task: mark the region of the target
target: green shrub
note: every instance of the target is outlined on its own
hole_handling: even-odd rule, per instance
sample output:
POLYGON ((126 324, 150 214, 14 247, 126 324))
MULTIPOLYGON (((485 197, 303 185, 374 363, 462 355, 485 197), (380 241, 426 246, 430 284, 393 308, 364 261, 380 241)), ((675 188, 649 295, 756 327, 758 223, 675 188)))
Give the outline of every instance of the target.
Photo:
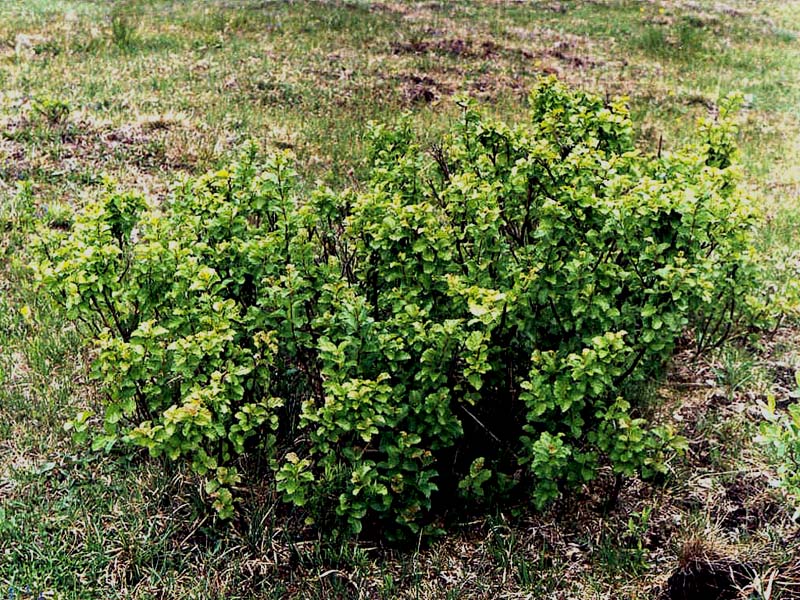
MULTIPOLYGON (((750 314, 760 306, 749 290, 754 276, 749 245, 754 216, 737 191, 732 125, 725 119, 701 125, 702 145, 658 158, 635 150, 627 108, 546 80, 532 94, 529 120, 515 128, 487 119, 467 102, 457 131, 430 152, 416 145, 410 126, 372 127, 372 178, 364 193, 319 190, 300 202, 293 193, 295 176, 284 153, 259 163, 252 147, 233 168, 183 183, 163 207, 150 207, 137 195, 113 191, 78 217, 70 235, 43 238, 37 272, 44 287, 63 303, 69 317, 84 323, 98 345, 94 371, 107 394, 103 431, 94 437, 96 449, 123 441, 145 447, 152 454, 190 461, 223 517, 233 514, 233 490, 243 477, 241 456, 262 456, 271 461, 278 490, 322 525, 358 532, 364 522, 381 521, 387 532, 419 531, 436 498, 476 500, 523 492, 540 508, 566 488, 592 479, 599 465, 610 463, 618 474, 663 472, 670 450, 681 443, 668 428, 650 426, 620 394, 622 384, 642 380, 669 357, 679 336, 692 324, 709 345, 728 331, 741 306, 750 314)), ((89 417, 83 413, 74 424, 84 435, 89 417)))

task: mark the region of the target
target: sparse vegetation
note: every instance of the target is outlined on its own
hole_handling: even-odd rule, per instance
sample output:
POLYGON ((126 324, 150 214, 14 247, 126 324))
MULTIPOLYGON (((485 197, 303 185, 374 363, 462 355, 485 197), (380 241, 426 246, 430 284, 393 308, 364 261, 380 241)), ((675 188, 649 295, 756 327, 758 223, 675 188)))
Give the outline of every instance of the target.
MULTIPOLYGON (((800 569, 791 475, 790 446, 800 343, 793 314, 800 287, 797 225, 800 220, 800 95, 797 9, 792 2, 581 1, 305 2, 127 0, 110 4, 76 0, 6 0, 0 8, 0 190, 0 591, 45 591, 45 597, 332 598, 633 598, 728 597, 796 598, 800 569), (698 136, 697 119, 717 120, 721 98, 738 89, 745 98, 737 138, 739 186, 765 214, 751 241, 760 257, 770 313, 788 315, 765 331, 736 330, 730 343, 714 349, 725 325, 690 326, 675 341, 675 354, 662 373, 623 387, 631 418, 669 426, 689 441, 685 454, 667 459, 667 473, 656 478, 618 477, 609 467, 540 511, 514 496, 495 504, 492 460, 467 460, 453 489, 474 497, 480 508, 437 512, 427 529, 445 528, 448 534, 398 547, 365 537, 348 540, 323 535, 325 523, 305 524, 309 507, 288 508, 276 492, 269 464, 237 463, 249 485, 234 484, 236 516, 222 524, 197 492, 199 478, 183 465, 112 448, 89 452, 73 439, 97 429, 108 389, 91 380, 89 366, 99 355, 82 349, 84 331, 67 323, 63 311, 35 289, 29 269, 33 231, 46 228, 63 237, 78 231, 87 207, 103 202, 107 175, 166 216, 178 179, 216 172, 232 162, 250 137, 270 154, 291 149, 299 172, 294 194, 307 200, 318 187, 330 189, 328 198, 355 200, 373 194, 366 122, 393 124, 402 112, 421 161, 464 118, 456 97, 465 93, 482 105, 484 125, 504 121, 511 131, 525 123, 527 96, 539 77, 547 74, 604 98, 627 96, 637 151, 668 160, 698 136), (70 432, 62 424, 78 411, 70 432)), ((296 456, 302 462, 311 442, 298 432, 296 456)), ((739 295, 736 307, 759 308, 739 295)))

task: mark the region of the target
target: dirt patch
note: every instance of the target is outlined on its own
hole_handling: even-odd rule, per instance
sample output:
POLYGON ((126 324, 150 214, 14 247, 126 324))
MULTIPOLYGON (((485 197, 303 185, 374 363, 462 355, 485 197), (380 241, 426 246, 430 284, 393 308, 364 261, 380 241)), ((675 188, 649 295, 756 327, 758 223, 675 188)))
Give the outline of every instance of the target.
MULTIPOLYGON (((602 61, 591 56, 572 39, 557 40, 544 49, 522 47, 502 46, 491 40, 475 40, 456 37, 439 39, 414 39, 409 41, 395 42, 391 44, 392 53, 396 55, 425 55, 432 54, 462 59, 495 59, 502 56, 524 60, 537 60, 555 58, 561 64, 574 69, 592 68, 604 65, 602 61)), ((439 30, 428 30, 427 35, 434 37, 442 34, 439 30)), ((623 66, 627 63, 623 60, 623 66)))
POLYGON ((677 571, 672 574, 668 580, 666 593, 663 597, 667 600, 735 600, 740 597, 740 590, 753 579, 753 571, 749 566, 730 558, 720 557, 697 556, 692 558, 681 565, 677 571))
POLYGON ((718 108, 712 99, 701 94, 693 93, 681 95, 682 102, 688 106, 702 106, 708 111, 709 115, 713 116, 718 113, 718 108))
POLYGON ((591 41, 586 38, 575 35, 567 35, 557 31, 545 28, 526 29, 522 28, 513 28, 509 31, 523 44, 515 49, 518 55, 526 59, 532 59, 540 61, 545 68, 560 75, 560 68, 564 68, 567 76, 573 71, 579 71, 607 66, 612 66, 617 69, 628 67, 628 62, 623 58, 612 63, 597 58, 591 41))
POLYGON ((369 6, 369 11, 375 13, 386 13, 398 15, 406 15, 410 8, 401 3, 393 2, 372 2, 369 6))
POLYGON ((729 17, 740 18, 748 16, 748 13, 730 5, 718 3, 710 7, 697 2, 690 1, 676 4, 682 9, 685 10, 704 11, 709 10, 713 13, 723 14, 729 17))
POLYGON ((556 43, 552 48, 547 51, 547 55, 555 58, 573 68, 581 69, 586 68, 593 68, 603 64, 602 61, 592 58, 587 55, 582 55, 577 52, 575 46, 567 41, 562 41, 556 43))
POLYGON ((170 151, 167 138, 170 132, 181 126, 169 116, 143 118, 136 122, 115 127, 109 124, 78 116, 66 123, 48 127, 23 117, 9 120, 3 125, 3 134, 0 138, 0 155, 5 159, 4 178, 17 179, 30 177, 35 170, 63 174, 82 169, 94 172, 101 170, 116 159, 145 170, 185 169, 191 166, 186 157, 170 151), (47 151, 35 151, 30 148, 40 145, 47 151))
POLYGON ((753 472, 736 478, 724 485, 724 496, 719 504, 720 512, 719 518, 720 526, 725 529, 738 529, 752 533, 767 525, 781 520, 788 521, 790 516, 784 507, 773 498, 769 491, 769 480, 763 473, 753 472))
POLYGON ((404 101, 408 104, 428 104, 437 101, 446 95, 451 94, 453 90, 447 85, 439 81, 428 75, 415 74, 402 74, 397 78, 404 101))
POLYGON ((526 97, 530 89, 530 82, 523 77, 519 76, 503 74, 484 74, 469 83, 469 87, 470 95, 479 98, 486 100, 491 100, 504 93, 509 93, 522 99, 526 97))
POLYGON ((797 393, 796 389, 798 385, 796 380, 797 374, 797 370, 793 365, 782 363, 773 363, 768 366, 774 381, 774 389, 778 392, 780 397, 787 405, 790 400, 797 400, 797 393))
MULTIPOLYGON (((480 41, 458 38, 446 38, 436 40, 418 39, 402 42, 392 42, 391 47, 393 54, 412 54, 416 55, 437 54, 460 58, 491 58, 497 56, 501 49, 496 43, 490 40, 480 41)), ((432 31, 434 35, 439 32, 432 31)))

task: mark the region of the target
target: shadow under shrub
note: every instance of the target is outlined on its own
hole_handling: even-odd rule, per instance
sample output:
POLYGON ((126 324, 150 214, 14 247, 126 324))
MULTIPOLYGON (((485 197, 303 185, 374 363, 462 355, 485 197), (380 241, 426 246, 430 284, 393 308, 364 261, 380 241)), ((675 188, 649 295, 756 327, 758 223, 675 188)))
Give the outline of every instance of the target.
MULTIPOLYGON (((635 150, 629 116, 622 100, 610 103, 547 79, 532 93, 529 121, 515 128, 485 118, 468 102, 456 131, 434 150, 417 147, 409 125, 372 127, 372 177, 363 193, 320 190, 301 202, 293 193, 295 175, 284 153, 259 163, 252 148, 232 168, 182 183, 163 207, 150 207, 138 196, 114 191, 82 213, 70 234, 50 233, 40 240, 39 280, 92 335, 98 347, 94 371, 108 397, 101 431, 93 434, 96 449, 121 441, 192 463, 223 517, 233 514, 235 489, 242 481, 236 457, 261 452, 271 463, 280 494, 325 526, 358 533, 364 522, 380 522, 390 533, 416 532, 427 520, 437 488, 442 498, 479 502, 514 492, 528 494, 538 508, 557 497, 561 490, 591 480, 600 464, 611 464, 618 474, 663 472, 670 451, 682 442, 667 428, 649 426, 620 394, 621 384, 639 381, 668 358, 681 332, 694 325, 709 344, 742 315, 752 317, 764 309, 751 291, 756 276, 750 241, 755 216, 737 192, 732 125, 724 105, 718 122, 700 125, 700 145, 660 157, 635 150)), ((85 434, 88 414, 70 423, 85 434)))

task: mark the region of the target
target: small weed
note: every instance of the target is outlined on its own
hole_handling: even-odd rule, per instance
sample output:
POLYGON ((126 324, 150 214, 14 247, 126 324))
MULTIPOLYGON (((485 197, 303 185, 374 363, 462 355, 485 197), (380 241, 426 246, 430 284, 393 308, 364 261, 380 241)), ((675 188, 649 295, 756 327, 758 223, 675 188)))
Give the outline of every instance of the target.
POLYGON ((43 219, 49 227, 59 229, 68 229, 72 226, 74 215, 72 207, 68 204, 61 202, 54 202, 44 207, 44 212, 43 219))
MULTIPOLYGON (((777 472, 776 485, 784 489, 789 499, 789 503, 794 509, 793 520, 800 519, 800 403, 793 403, 784 411, 777 410, 776 401, 774 395, 768 395, 767 401, 762 407, 762 411, 765 421, 761 424, 760 434, 756 439, 764 448, 777 472)), ((800 392, 800 372, 795 374, 796 382, 796 390, 800 392)))
POLYGON ((67 101, 56 98, 45 96, 35 99, 31 105, 34 111, 46 120, 49 125, 59 125, 65 122, 70 112, 70 107, 67 101))
POLYGON ((639 512, 633 513, 628 519, 625 530, 620 533, 611 532, 604 535, 597 549, 597 557, 598 565, 601 569, 610 573, 623 573, 638 576, 646 572, 649 567, 649 553, 645 546, 645 537, 649 529, 652 507, 646 507, 639 512))
POLYGON ((385 573, 382 578, 380 589, 380 596, 381 600, 389 600, 397 597, 397 592, 398 592, 394 577, 391 573, 385 573))
POLYGON ((17 184, 16 193, 4 198, 0 202, 0 232, 4 231, 9 232, 18 236, 30 230, 34 218, 35 208, 34 201, 33 182, 29 180, 24 180, 17 184))
POLYGON ((52 40, 45 40, 41 42, 34 45, 33 50, 36 55, 45 55, 56 56, 61 54, 62 49, 60 45, 56 41, 52 40))

